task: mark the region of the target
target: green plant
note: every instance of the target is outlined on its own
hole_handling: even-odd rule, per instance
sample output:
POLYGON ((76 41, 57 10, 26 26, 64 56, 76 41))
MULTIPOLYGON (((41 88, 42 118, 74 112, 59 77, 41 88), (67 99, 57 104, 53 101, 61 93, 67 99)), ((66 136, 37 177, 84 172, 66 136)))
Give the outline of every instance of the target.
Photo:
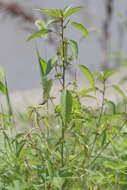
POLYGON ((70 90, 67 90, 66 85, 68 86, 69 84, 70 83, 66 84, 66 71, 68 67, 74 59, 77 59, 78 55, 78 45, 76 41, 72 40, 69 39, 65 37, 65 33, 71 22, 71 25, 82 32, 86 38, 88 36, 88 32, 87 30, 82 24, 70 21, 70 16, 75 13, 79 11, 82 7, 76 7, 72 8, 71 6, 68 6, 64 8, 66 9, 51 10, 53 9, 48 10, 42 9, 38 11, 43 14, 47 15, 52 18, 46 23, 42 20, 40 20, 36 21, 39 31, 35 32, 27 39, 30 40, 40 36, 46 38, 44 37, 48 35, 48 33, 53 33, 58 36, 59 40, 58 50, 56 54, 55 59, 51 59, 47 62, 43 59, 40 56, 38 50, 37 51, 38 59, 39 61, 41 78, 43 90, 43 104, 47 102, 50 97, 50 93, 53 82, 55 78, 58 79, 62 88, 61 99, 61 110, 59 114, 61 118, 62 122, 61 139, 61 158, 62 168, 64 165, 64 136, 65 130, 67 127, 67 123, 71 114, 72 110, 72 94, 70 90), (47 80, 47 78, 48 74, 55 68, 56 73, 55 73, 54 79, 53 79, 47 80), (57 23, 59 27, 59 31, 55 31, 51 28, 53 23, 57 23), (72 53, 72 55, 67 54, 69 49, 72 53))
POLYGON ((59 38, 58 49, 55 56, 47 61, 42 58, 37 48, 36 49, 40 70, 40 74, 43 92, 43 98, 42 103, 36 106, 30 106, 27 114, 20 114, 20 117, 28 124, 28 128, 21 133, 20 131, 15 135, 9 135, 8 130, 4 121, 4 115, 2 115, 0 127, 3 140, 0 153, 0 188, 3 190, 21 189, 22 190, 70 190, 74 189, 79 190, 113 189, 118 190, 125 190, 127 186, 126 173, 127 168, 126 157, 126 149, 127 145, 126 136, 126 131, 127 121, 126 110, 120 110, 118 105, 106 97, 106 92, 107 88, 114 89, 121 97, 123 102, 126 103, 126 96, 120 87, 115 84, 107 87, 108 79, 117 72, 113 70, 92 73, 87 67, 81 64, 78 67, 88 82, 88 86, 82 89, 79 84, 78 80, 70 81, 66 79, 68 67, 78 58, 78 43, 72 39, 68 39, 65 35, 65 32, 70 25, 82 32, 85 37, 89 36, 86 28, 79 23, 72 22, 70 16, 80 10, 82 7, 74 7, 68 6, 63 9, 52 9, 48 10, 42 9, 38 11, 52 18, 46 22, 40 19, 36 23, 38 30, 27 39, 30 40, 39 37, 46 39, 51 32, 59 38), (59 81, 60 87, 57 97, 52 96, 51 90, 57 79, 59 81), (95 107, 83 102, 88 99, 98 104, 95 107), (59 31, 54 29, 54 23, 58 25, 59 31))

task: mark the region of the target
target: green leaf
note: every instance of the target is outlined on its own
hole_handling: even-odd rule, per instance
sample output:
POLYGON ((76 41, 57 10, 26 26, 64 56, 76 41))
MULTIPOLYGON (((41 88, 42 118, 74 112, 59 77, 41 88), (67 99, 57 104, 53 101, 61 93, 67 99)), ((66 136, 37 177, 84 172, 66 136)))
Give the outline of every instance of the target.
POLYGON ((0 84, 0 88, 1 92, 5 95, 7 103, 8 109, 8 111, 9 119, 11 115, 12 117, 12 109, 10 101, 10 99, 9 95, 7 82, 5 72, 2 66, 0 64, 0 77, 1 79, 0 84))
POLYGON ((52 162, 47 160, 46 162, 47 164, 48 173, 50 178, 53 178, 54 176, 54 171, 53 164, 51 163, 52 162))
POLYGON ((5 84, 5 81, 6 77, 5 72, 1 64, 0 67, 0 78, 3 84, 5 84))
POLYGON ((42 83, 43 93, 43 100, 44 98, 43 102, 47 103, 46 102, 48 99, 50 94, 51 88, 53 84, 53 80, 47 80, 47 75, 49 74, 53 67, 52 66, 52 60, 49 60, 48 63, 40 57, 38 49, 36 49, 38 58, 38 60, 40 68, 40 75, 42 83))
POLYGON ((106 132, 105 129, 102 135, 103 138, 102 139, 101 147, 102 146, 105 144, 106 140, 106 132))
POLYGON ((50 59, 47 64, 46 75, 48 75, 51 71, 53 67, 53 63, 52 65, 53 61, 54 60, 50 59))
POLYGON ((53 84, 53 80, 48 80, 45 78, 43 78, 43 85, 42 83, 43 87, 43 97, 44 101, 47 101, 50 95, 51 89, 53 84))
POLYGON ((108 105, 108 114, 111 113, 111 114, 115 114, 116 112, 116 106, 114 102, 109 100, 106 100, 106 101, 108 105))
POLYGON ((78 45, 76 41, 72 40, 68 40, 68 43, 72 52, 73 59, 75 59, 75 61, 78 57, 78 45))
POLYGON ((104 78, 107 79, 113 75, 117 73, 117 71, 115 70, 108 70, 110 71, 106 71, 104 74, 104 78))
POLYGON ((35 32, 31 35, 29 37, 27 41, 29 41, 33 39, 37 38, 43 35, 45 36, 46 35, 50 32, 52 32, 52 30, 46 29, 41 29, 43 30, 38 30, 40 31, 35 32))
POLYGON ((88 31, 82 24, 74 22, 71 23, 73 27, 74 27, 82 32, 83 32, 84 36, 87 37, 88 37, 88 31))
POLYGON ((46 61, 41 58, 39 53, 38 49, 36 49, 38 60, 40 68, 40 73, 42 82, 43 82, 43 78, 46 74, 47 69, 47 65, 46 61))
POLYGON ((83 89, 80 93, 81 98, 82 97, 86 97, 89 93, 94 92, 97 90, 94 88, 86 88, 88 89, 83 89))
POLYGON ((39 30, 47 29, 47 24, 46 23, 43 19, 40 19, 36 20, 35 24, 39 30))
POLYGON ((53 17, 60 18, 62 17, 62 11, 59 9, 40 9, 40 11, 39 9, 40 13, 53 17))
POLYGON ((114 88, 116 92, 120 94, 120 97, 121 95, 124 99, 125 97, 125 95, 121 88, 117 85, 113 84, 112 86, 113 90, 114 88))
POLYGON ((59 19, 55 18, 48 20, 47 25, 48 26, 52 24, 60 22, 59 21, 59 19))
POLYGON ((68 169, 63 168, 61 170, 60 168, 59 175, 59 176, 65 178, 72 177, 73 176, 73 172, 66 170, 68 169))
POLYGON ((7 81, 5 80, 6 93, 6 97, 8 108, 9 119, 13 114, 13 112, 10 99, 8 89, 7 81))
POLYGON ((67 6, 64 11, 64 19, 65 19, 75 13, 81 10, 82 7, 80 6, 72 8, 70 7, 72 6, 67 6))
POLYGON ((94 74, 97 78, 98 80, 102 82, 103 80, 104 82, 104 73, 102 72, 95 72, 94 74))
POLYGON ((66 123, 69 119, 72 111, 72 96, 70 91, 68 90, 63 90, 61 94, 61 113, 64 120, 66 123))
POLYGON ((5 96, 6 94, 6 88, 4 84, 0 81, 0 90, 5 96))
POLYGON ((92 74, 89 70, 88 68, 83 65, 79 65, 79 67, 81 71, 87 79, 91 86, 94 87, 95 87, 95 82, 92 74))

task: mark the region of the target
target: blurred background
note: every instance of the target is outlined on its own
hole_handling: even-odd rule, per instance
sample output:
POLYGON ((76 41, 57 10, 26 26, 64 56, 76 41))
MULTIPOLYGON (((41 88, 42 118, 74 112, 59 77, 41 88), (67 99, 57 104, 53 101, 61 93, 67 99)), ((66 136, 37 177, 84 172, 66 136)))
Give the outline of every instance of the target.
MULTIPOLYGON (((94 70, 98 70, 112 68, 118 68, 124 66, 126 66, 127 62, 127 17, 127 0, 79 0, 75 1, 69 0, 22 0, 7 0, 0 0, 0 64, 2 64, 6 71, 9 89, 12 92, 19 90, 31 89, 40 87, 39 68, 37 62, 35 47, 35 41, 31 42, 26 42, 29 35, 37 29, 34 24, 36 19, 43 17, 35 10, 38 8, 63 8, 67 5, 71 4, 75 6, 83 4, 84 8, 82 12, 71 18, 84 24, 89 31, 89 37, 83 41, 80 32, 77 36, 77 31, 72 31, 70 27, 67 35, 79 41, 80 46, 79 51, 79 56, 78 63, 86 65, 89 69, 94 70)), ((46 58, 50 58, 54 54, 56 47, 56 42, 51 35, 48 43, 44 43, 43 41, 37 40, 42 57, 46 58)), ((73 69, 72 71, 72 77, 73 75, 73 69)))

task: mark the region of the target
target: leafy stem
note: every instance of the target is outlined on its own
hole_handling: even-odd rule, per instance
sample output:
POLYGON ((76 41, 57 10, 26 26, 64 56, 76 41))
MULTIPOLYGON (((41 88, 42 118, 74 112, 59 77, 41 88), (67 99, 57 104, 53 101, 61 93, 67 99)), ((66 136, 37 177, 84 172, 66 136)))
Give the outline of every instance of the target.
POLYGON ((98 129, 100 125, 101 120, 104 108, 104 104, 105 100, 104 102, 105 97, 106 85, 105 87, 106 81, 104 78, 103 85, 102 98, 102 104, 99 117, 97 125, 97 129, 95 137, 93 143, 91 151, 91 155, 93 151, 95 146, 98 135, 98 129))
MULTIPOLYGON (((65 87, 65 53, 64 38, 64 19, 62 16, 61 23, 61 36, 62 50, 62 58, 61 56, 63 68, 62 79, 62 87, 64 91, 65 87)), ((61 163, 63 168, 64 166, 64 139, 65 133, 64 135, 65 130, 64 132, 65 128, 65 125, 63 121, 62 122, 62 132, 61 136, 62 140, 61 145, 61 163)))

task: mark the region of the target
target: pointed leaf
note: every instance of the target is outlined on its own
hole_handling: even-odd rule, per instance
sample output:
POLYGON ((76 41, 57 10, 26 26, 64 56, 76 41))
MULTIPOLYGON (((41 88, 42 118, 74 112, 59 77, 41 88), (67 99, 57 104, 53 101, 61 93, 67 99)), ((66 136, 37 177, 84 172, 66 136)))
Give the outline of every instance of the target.
POLYGON ((51 71, 53 67, 52 62, 53 62, 52 59, 50 59, 47 64, 46 75, 48 75, 51 71))
POLYGON ((5 78, 6 80, 5 72, 1 64, 0 67, 0 78, 2 83, 5 84, 5 78))
POLYGON ((105 77, 104 79, 104 73, 102 72, 95 72, 94 74, 97 78, 99 81, 104 81, 105 77))
POLYGON ((51 16, 52 17, 61 18, 62 17, 62 13, 60 9, 42 9, 38 10, 41 11, 39 12, 45 15, 51 16))
POLYGON ((39 30, 47 29, 47 24, 46 23, 43 19, 40 19, 36 20, 35 24, 39 30))
POLYGON ((41 58, 39 53, 38 49, 36 49, 38 58, 39 65, 40 67, 40 71, 41 79, 43 82, 43 77, 46 75, 47 65, 46 61, 41 58))
POLYGON ((61 113, 64 120, 66 123, 69 119, 72 111, 72 96, 70 91, 68 90, 63 90, 62 94, 61 95, 61 113))
POLYGON ((89 83, 90 83, 92 87, 95 87, 95 82, 92 74, 89 70, 88 68, 83 65, 79 65, 79 67, 81 71, 87 79, 89 83))
POLYGON ((83 32, 84 36, 87 37, 88 37, 88 31, 82 24, 74 22, 71 23, 73 27, 74 27, 82 32, 83 32))
POLYGON ((69 6, 65 8, 64 13, 64 19, 65 19, 75 13, 81 10, 82 7, 80 6, 72 8, 69 6))
POLYGON ((72 52, 73 59, 75 59, 75 61, 78 57, 78 45, 76 41, 72 40, 68 40, 68 43, 72 52))
POLYGON ((13 114, 12 106, 11 103, 10 98, 8 90, 7 80, 5 78, 5 82, 6 92, 6 99, 8 107, 8 109, 9 119, 13 114))
POLYGON ((113 84, 112 86, 114 90, 115 89, 117 93, 121 94, 119 95, 125 98, 125 95, 121 88, 117 85, 113 84))
POLYGON ((104 78, 107 79, 113 75, 117 73, 117 71, 115 70, 108 70, 110 71, 106 71, 104 74, 104 78))
POLYGON ((43 95, 44 101, 47 101, 50 95, 50 92, 53 84, 53 80, 48 80, 45 78, 43 78, 43 95))
POLYGON ((47 29, 44 29, 40 30, 36 32, 35 32, 31 35, 29 37, 27 41, 29 41, 33 39, 37 38, 43 35, 47 35, 49 32, 53 32, 51 30, 47 29))
POLYGON ((1 92, 5 95, 7 103, 8 109, 8 111, 9 119, 11 115, 12 117, 12 108, 9 95, 7 82, 5 72, 2 66, 0 64, 0 77, 1 79, 0 84, 0 88, 1 92))
POLYGON ((59 21, 59 19, 55 18, 48 20, 47 25, 48 26, 52 24, 60 22, 59 21))
POLYGON ((105 101, 107 104, 107 113, 109 114, 113 114, 113 116, 116 112, 116 106, 114 102, 110 100, 105 99, 105 101))
POLYGON ((5 96, 6 94, 6 88, 4 84, 0 81, 0 90, 5 96))

